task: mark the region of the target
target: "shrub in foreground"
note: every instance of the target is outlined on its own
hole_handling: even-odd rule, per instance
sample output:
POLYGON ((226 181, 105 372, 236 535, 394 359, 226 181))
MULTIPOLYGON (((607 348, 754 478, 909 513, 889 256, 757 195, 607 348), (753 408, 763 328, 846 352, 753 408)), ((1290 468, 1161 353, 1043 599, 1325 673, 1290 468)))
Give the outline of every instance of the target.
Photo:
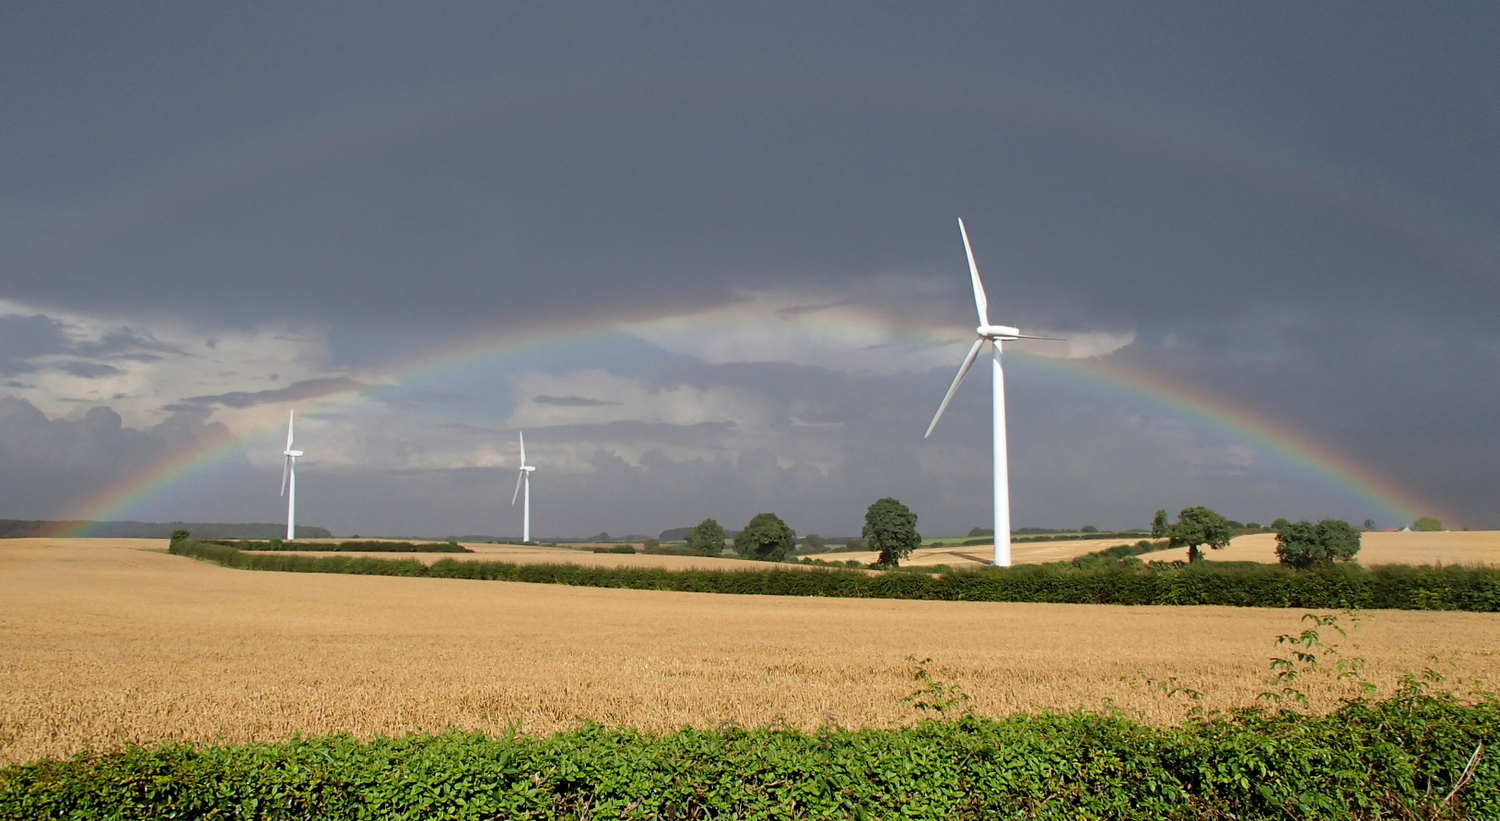
POLYGON ((1354 702, 1331 716, 1245 713, 1190 721, 1180 727, 1146 727, 1119 716, 1082 713, 926 722, 900 729, 824 729, 812 734, 782 729, 683 730, 660 737, 590 725, 551 737, 489 736, 462 733, 361 741, 342 736, 243 746, 167 745, 0 769, 0 818, 472 819, 675 818, 913 819, 1500 818, 1500 763, 1483 756, 1469 767, 1478 746, 1500 732, 1500 712, 1493 697, 1471 705, 1409 689, 1386 702, 1354 702))

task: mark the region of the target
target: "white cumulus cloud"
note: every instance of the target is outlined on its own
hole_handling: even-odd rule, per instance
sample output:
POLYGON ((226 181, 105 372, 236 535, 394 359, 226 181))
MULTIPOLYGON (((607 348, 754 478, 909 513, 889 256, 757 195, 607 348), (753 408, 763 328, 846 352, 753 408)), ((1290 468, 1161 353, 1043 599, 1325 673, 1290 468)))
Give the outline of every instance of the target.
MULTIPOLYGON (((932 295, 918 290, 903 299, 888 293, 873 294, 866 300, 821 293, 795 293, 788 291, 743 291, 739 300, 704 311, 627 324, 621 329, 676 354, 686 355, 711 364, 777 362, 831 368, 849 373, 882 375, 904 372, 920 372, 957 363, 973 339, 971 327, 941 320, 932 295)), ((1027 352, 1046 357, 1071 358, 1103 357, 1135 341, 1135 331, 1059 332, 1033 327, 1022 330, 1033 335, 1066 337, 1063 342, 1021 342, 1027 352)))

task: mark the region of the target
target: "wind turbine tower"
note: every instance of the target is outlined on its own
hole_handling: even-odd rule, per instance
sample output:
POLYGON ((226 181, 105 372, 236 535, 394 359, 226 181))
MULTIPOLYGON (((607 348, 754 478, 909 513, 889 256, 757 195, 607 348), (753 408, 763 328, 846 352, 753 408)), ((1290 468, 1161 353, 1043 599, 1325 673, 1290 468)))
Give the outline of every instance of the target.
POLYGON ((1022 339, 1044 339, 1060 341, 1055 338, 1025 335, 1014 327, 992 325, 988 319, 986 298, 963 221, 958 220, 969 267, 979 323, 976 332, 978 337, 970 349, 924 436, 929 436, 986 342, 992 343, 993 409, 993 503, 995 546, 993 566, 1011 566, 1011 528, 1009 504, 1008 464, 1001 342, 1022 339))
POLYGON ((296 485, 295 474, 295 466, 297 457, 304 456, 303 451, 293 449, 293 439, 294 411, 289 411, 288 436, 284 457, 284 469, 282 491, 282 495, 287 497, 288 501, 287 526, 286 541, 295 540, 296 485))
POLYGON ((521 492, 523 485, 525 490, 523 505, 523 542, 530 543, 529 478, 531 472, 535 470, 534 466, 527 466, 524 445, 524 433, 518 431, 518 438, 520 454, 520 462, 517 486, 513 493, 512 506, 516 503, 517 497, 521 492))

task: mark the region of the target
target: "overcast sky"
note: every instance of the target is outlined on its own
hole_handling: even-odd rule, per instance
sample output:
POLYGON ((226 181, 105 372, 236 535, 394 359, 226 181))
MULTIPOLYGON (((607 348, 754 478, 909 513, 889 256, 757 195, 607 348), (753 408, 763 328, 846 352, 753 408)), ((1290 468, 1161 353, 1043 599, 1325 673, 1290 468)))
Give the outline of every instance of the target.
POLYGON ((537 536, 653 533, 713 516, 731 528, 773 510, 801 534, 857 535, 866 506, 885 495, 910 504, 925 536, 989 526, 989 373, 976 369, 930 440, 921 437, 972 337, 975 319, 956 217, 966 220, 996 322, 1071 340, 1007 346, 1014 525, 1144 527, 1156 509, 1206 504, 1239 521, 1336 517, 1391 527, 1424 513, 1472 529, 1500 524, 1500 5, 1490 3, 1044 3, 503 3, 5 4, 0 26, 0 517, 277 522, 285 414, 298 409, 299 520, 340 534, 517 536, 515 432, 526 430, 537 536), (210 451, 221 454, 138 498, 124 492, 210 451))

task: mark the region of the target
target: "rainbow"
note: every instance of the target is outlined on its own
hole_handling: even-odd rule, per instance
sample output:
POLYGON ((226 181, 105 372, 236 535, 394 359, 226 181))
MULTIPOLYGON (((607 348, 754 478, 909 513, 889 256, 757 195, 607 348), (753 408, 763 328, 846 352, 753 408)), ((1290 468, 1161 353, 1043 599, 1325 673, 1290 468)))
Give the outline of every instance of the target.
MULTIPOLYGON (((1297 429, 1160 376, 1131 367, 1113 358, 1069 360, 1016 353, 1029 364, 1078 380, 1143 399, 1167 412, 1186 416, 1300 468, 1395 519, 1409 522, 1422 515, 1453 516, 1387 477, 1316 441, 1297 429)), ((622 332, 598 321, 581 321, 569 325, 519 329, 505 335, 472 338, 389 366, 380 378, 357 388, 336 391, 314 399, 296 400, 300 414, 310 414, 355 404, 390 386, 433 378, 480 366, 526 359, 528 355, 556 350, 561 347, 601 345, 622 332)), ((214 440, 183 451, 125 479, 80 506, 69 520, 102 521, 125 519, 134 508, 260 442, 270 443, 283 429, 279 419, 236 438, 214 440)), ((932 328, 884 326, 876 330, 893 331, 905 343, 932 345, 932 328)), ((765 318, 740 320, 748 325, 778 321, 765 318)), ((88 535, 88 524, 67 535, 88 535)))
POLYGON ((1044 359, 1020 353, 1029 360, 1045 362, 1051 368, 1148 400, 1154 404, 1220 430, 1306 470, 1401 522, 1412 522, 1419 516, 1434 515, 1458 522, 1459 517, 1403 487, 1384 474, 1318 442, 1299 429, 1229 403, 1209 393, 1130 366, 1120 361, 1044 359))
MULTIPOLYGON (((1229 170, 1253 182, 1333 206, 1392 229, 1462 263, 1500 272, 1500 238, 1491 227, 1434 203, 1418 201, 1389 186, 1316 158, 1286 151, 1197 123, 1119 104, 991 78, 812 67, 789 71, 702 69, 671 74, 595 75, 469 88, 311 118, 205 154, 168 170, 134 180, 83 206, 56 214, 27 235, 0 247, 0 272, 67 251, 77 237, 122 233, 177 206, 227 190, 244 181, 365 146, 382 146, 492 118, 632 96, 686 99, 737 95, 802 99, 835 97, 886 105, 902 103, 983 111, 1135 143, 1146 149, 1229 170)), ((1153 401, 1164 408, 1196 418, 1305 467, 1404 520, 1439 510, 1382 476, 1282 425, 1212 397, 1112 361, 1049 361, 1049 367, 1153 401)), ((216 441, 183 452, 119 483, 80 507, 80 519, 114 519, 175 484, 274 432, 269 426, 241 440, 216 441)), ((392 364, 385 372, 398 381, 463 369, 480 361, 514 357, 590 333, 583 322, 546 329, 522 329, 510 334, 471 341, 392 364)), ((298 403, 312 412, 362 400, 385 383, 298 403)))

